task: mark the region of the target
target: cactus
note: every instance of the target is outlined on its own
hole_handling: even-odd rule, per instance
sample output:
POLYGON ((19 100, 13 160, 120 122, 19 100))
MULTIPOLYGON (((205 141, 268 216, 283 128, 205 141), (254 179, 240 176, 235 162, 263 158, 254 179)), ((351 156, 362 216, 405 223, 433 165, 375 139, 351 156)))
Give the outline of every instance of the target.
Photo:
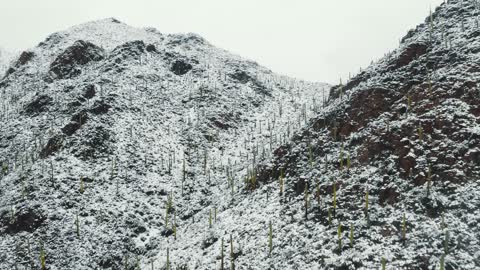
POLYGON ((347 155, 347 165, 346 163, 347 171, 349 171, 350 170, 351 164, 350 154, 348 152, 347 155))
POLYGON ((186 166, 185 159, 183 159, 183 166, 182 171, 183 175, 182 180, 182 196, 184 192, 184 184, 186 180, 186 166))
POLYGON ((173 222, 172 227, 174 238, 175 241, 177 238, 177 233, 176 218, 176 213, 174 213, 174 218, 173 222))
POLYGON ((428 168, 427 181, 427 198, 429 197, 430 193, 431 186, 432 172, 430 164, 428 168))
POLYGON ((141 270, 140 265, 140 259, 138 255, 136 255, 136 270, 141 270))
POLYGON ((337 232, 338 238, 338 248, 341 253, 342 247, 342 226, 343 225, 339 224, 337 232))
POLYGON ((209 228, 212 228, 212 211, 210 208, 209 215, 209 228))
POLYGON ((284 195, 283 194, 284 186, 284 182, 283 169, 281 169, 280 174, 280 196, 284 195))
POLYGON ((40 251, 40 262, 41 270, 46 270, 46 253, 42 244, 40 251))
POLYGON ((169 252, 169 248, 167 248, 167 252, 166 265, 166 270, 170 270, 170 265, 169 252))
POLYGON ((235 269, 234 258, 233 240, 231 233, 230 236, 230 261, 231 265, 230 270, 234 270, 235 269))
POLYGON ((328 208, 328 221, 329 225, 332 225, 332 217, 331 208, 328 208))
POLYGON ((273 246, 273 234, 272 223, 270 220, 269 225, 269 239, 268 243, 269 249, 269 255, 270 257, 272 252, 273 246))
POLYGON ((83 178, 82 176, 80 179, 80 190, 79 188, 80 193, 84 194, 82 193, 84 193, 84 188, 85 190, 83 178))
POLYGON ((350 232, 349 237, 350 243, 350 247, 353 248, 354 234, 354 228, 352 223, 350 226, 350 232))
POLYGON ((418 135, 419 141, 423 141, 423 130, 422 126, 419 126, 418 129, 418 135))
POLYGON ((169 211, 168 207, 166 208, 165 219, 165 228, 167 228, 169 219, 168 217, 169 215, 168 211, 169 211))
POLYGON ((334 181, 333 186, 333 203, 332 201, 333 205, 333 214, 336 215, 337 198, 336 193, 336 184, 334 181))
POLYGON ((411 111, 412 103, 412 98, 410 94, 407 94, 407 111, 409 112, 411 111))
POLYGON ((382 257, 381 261, 382 269, 382 270, 386 270, 386 261, 385 257, 382 257))
POLYGON ((448 254, 448 245, 450 236, 449 233, 448 229, 445 233, 444 246, 444 253, 447 254, 448 254))
POLYGON ((312 148, 310 142, 308 146, 309 155, 309 159, 310 167, 313 168, 313 153, 312 148))
POLYGON ((220 269, 223 270, 224 270, 224 241, 222 237, 221 242, 221 265, 220 269))
POLYGON ((443 254, 442 255, 440 259, 440 270, 445 270, 445 256, 447 255, 443 254))
POLYGON ((80 223, 78 213, 76 215, 75 226, 76 224, 76 231, 77 237, 80 237, 80 223))
POLYGON ((124 258, 125 259, 124 262, 124 270, 128 270, 129 266, 128 268, 129 264, 128 260, 129 258, 127 253, 124 258))
POLYGON ((339 160, 340 164, 340 170, 343 170, 344 164, 343 159, 344 159, 343 155, 344 157, 343 148, 343 144, 342 144, 340 152, 339 160))
POLYGON ((367 220, 368 220, 368 216, 369 204, 369 192, 367 189, 365 196, 365 215, 367 220))
POLYGON ((305 214, 305 218, 308 219, 308 205, 309 197, 308 190, 307 186, 308 188, 308 183, 306 183, 304 191, 304 200, 305 214))

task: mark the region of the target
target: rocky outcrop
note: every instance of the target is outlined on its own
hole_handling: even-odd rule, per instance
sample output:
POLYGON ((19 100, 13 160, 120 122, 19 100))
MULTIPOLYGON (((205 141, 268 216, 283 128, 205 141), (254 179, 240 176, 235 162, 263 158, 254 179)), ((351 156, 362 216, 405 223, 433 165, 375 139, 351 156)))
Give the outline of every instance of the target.
POLYGON ((185 74, 193 68, 191 64, 187 63, 186 61, 180 60, 176 60, 172 65, 170 70, 176 75, 180 76, 185 74))
POLYGON ((78 40, 71 46, 67 48, 59 55, 56 58, 50 65, 50 72, 54 78, 60 79, 64 79, 73 77, 77 76, 81 74, 81 66, 85 65, 93 61, 98 61, 104 59, 104 51, 99 47, 87 41, 78 40))

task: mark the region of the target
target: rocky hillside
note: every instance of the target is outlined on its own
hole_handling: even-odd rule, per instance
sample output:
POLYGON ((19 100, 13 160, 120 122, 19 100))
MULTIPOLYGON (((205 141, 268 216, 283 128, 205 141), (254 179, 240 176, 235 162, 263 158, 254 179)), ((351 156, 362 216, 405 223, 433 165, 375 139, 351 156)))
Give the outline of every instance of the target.
POLYGON ((9 269, 182 269, 383 269, 480 269, 480 92, 477 84, 480 77, 480 4, 473 0, 452 0, 443 4, 403 38, 399 47, 352 78, 346 84, 332 87, 295 80, 277 75, 255 63, 222 51, 195 34, 165 35, 153 29, 132 28, 114 19, 91 22, 52 35, 33 49, 23 52, 10 67, 0 85, 0 154, 2 165, 0 185, 0 268, 9 269))
MULTIPOLYGON (((250 251, 239 247, 248 239, 240 237, 249 227, 222 224, 239 216, 232 212, 232 205, 244 211, 251 211, 250 205, 241 206, 245 195, 244 176, 251 173, 259 162, 270 158, 274 149, 287 142, 298 128, 304 125, 327 97, 329 87, 325 84, 304 82, 277 75, 253 62, 231 54, 215 47, 196 34, 165 35, 152 28, 140 29, 131 27, 111 18, 77 26, 51 35, 34 48, 23 52, 9 67, 0 83, 0 269, 146 269, 166 267, 170 269, 210 269, 219 265, 220 238, 236 230, 234 251, 239 266, 252 264, 250 251)), ((263 232, 257 239, 264 241, 263 232)))
POLYGON ((421 24, 411 31, 402 39, 400 47, 358 74, 345 84, 332 87, 327 105, 289 142, 276 150, 274 160, 258 167, 258 180, 263 185, 254 192, 261 193, 271 189, 270 205, 275 204, 273 223, 274 238, 273 259, 266 259, 272 269, 379 269, 384 263, 387 269, 480 269, 480 89, 478 84, 480 76, 480 29, 479 25, 480 3, 476 1, 457 0, 442 4, 421 24), (279 181, 285 182, 284 195, 280 193, 279 181))

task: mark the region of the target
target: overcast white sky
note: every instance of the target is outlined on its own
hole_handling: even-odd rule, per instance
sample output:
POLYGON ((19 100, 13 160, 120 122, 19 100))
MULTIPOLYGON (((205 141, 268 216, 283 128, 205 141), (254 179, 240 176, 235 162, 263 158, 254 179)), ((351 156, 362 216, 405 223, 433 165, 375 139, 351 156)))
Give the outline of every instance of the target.
POLYGON ((20 50, 34 46, 52 32, 62 30, 70 26, 92 20, 114 17, 128 24, 141 27, 152 26, 165 33, 195 32, 201 35, 215 45, 256 61, 279 73, 307 80, 337 83, 340 77, 346 78, 348 74, 368 65, 372 60, 381 57, 384 53, 397 47, 399 40, 411 28, 422 22, 429 13, 430 7, 434 8, 444 0, 240 0, 88 0, 0 0, 0 45, 8 49, 20 50))

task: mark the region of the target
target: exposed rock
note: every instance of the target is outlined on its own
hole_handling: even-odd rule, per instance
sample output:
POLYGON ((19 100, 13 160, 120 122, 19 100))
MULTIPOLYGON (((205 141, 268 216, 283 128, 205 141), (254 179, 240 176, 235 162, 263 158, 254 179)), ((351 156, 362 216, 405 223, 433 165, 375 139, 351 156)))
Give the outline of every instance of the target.
POLYGON ((50 68, 50 72, 53 74, 55 78, 62 79, 69 78, 77 76, 81 74, 81 66, 93 61, 99 61, 104 58, 103 53, 103 49, 87 41, 78 40, 71 46, 67 48, 51 63, 50 68))
POLYGON ((137 41, 130 41, 116 47, 111 53, 108 58, 118 64, 123 62, 127 60, 128 59, 139 60, 141 55, 145 52, 146 47, 144 42, 140 40, 135 40, 137 41))
POLYGON ((172 65, 171 69, 170 70, 175 74, 180 76, 185 74, 193 68, 191 64, 188 63, 183 60, 176 60, 172 65))
POLYGON ((12 217, 10 212, 3 212, 3 214, 0 218, 0 223, 2 227, 6 226, 6 233, 13 234, 21 232, 33 232, 42 225, 46 218, 40 211, 40 206, 33 206, 31 207, 26 207, 22 208, 16 211, 12 217))
POLYGON ((90 99, 94 97, 96 93, 95 89, 95 85, 89 84, 83 88, 83 97, 87 99, 90 99))
POLYGON ((426 44, 420 43, 411 43, 413 44, 409 44, 407 48, 405 48, 401 55, 390 65, 390 70, 392 70, 400 68, 409 64, 415 59, 426 53, 427 51, 428 46, 426 44))
POLYGON ((92 108, 91 107, 90 112, 96 115, 104 114, 108 112, 108 110, 112 107, 108 104, 104 102, 106 101, 102 100, 96 100, 92 108))
POLYGON ((53 154, 59 150, 61 149, 63 141, 63 137, 59 135, 56 135, 51 138, 50 138, 45 147, 41 150, 40 155, 41 158, 45 158, 53 154))
POLYGON ((22 52, 15 64, 15 68, 16 66, 17 68, 26 64, 34 58, 35 54, 31 51, 26 51, 22 52))
POLYGON ((71 122, 69 123, 61 129, 63 133, 69 136, 73 135, 77 130, 81 128, 81 126, 85 124, 88 119, 88 114, 84 111, 83 111, 76 114, 71 118, 71 122))
POLYGON ((384 206, 385 204, 389 204, 392 205, 396 203, 400 194, 397 192, 395 188, 388 187, 390 188, 387 188, 380 190, 379 195, 379 200, 381 205, 384 206))
POLYGON ((156 45, 150 44, 149 43, 146 47, 146 51, 149 52, 157 52, 157 50, 155 46, 156 45))
POLYGON ((47 110, 48 105, 49 105, 53 102, 52 98, 46 95, 37 95, 35 99, 26 106, 25 111, 28 114, 35 114, 39 113, 44 112, 47 110))

